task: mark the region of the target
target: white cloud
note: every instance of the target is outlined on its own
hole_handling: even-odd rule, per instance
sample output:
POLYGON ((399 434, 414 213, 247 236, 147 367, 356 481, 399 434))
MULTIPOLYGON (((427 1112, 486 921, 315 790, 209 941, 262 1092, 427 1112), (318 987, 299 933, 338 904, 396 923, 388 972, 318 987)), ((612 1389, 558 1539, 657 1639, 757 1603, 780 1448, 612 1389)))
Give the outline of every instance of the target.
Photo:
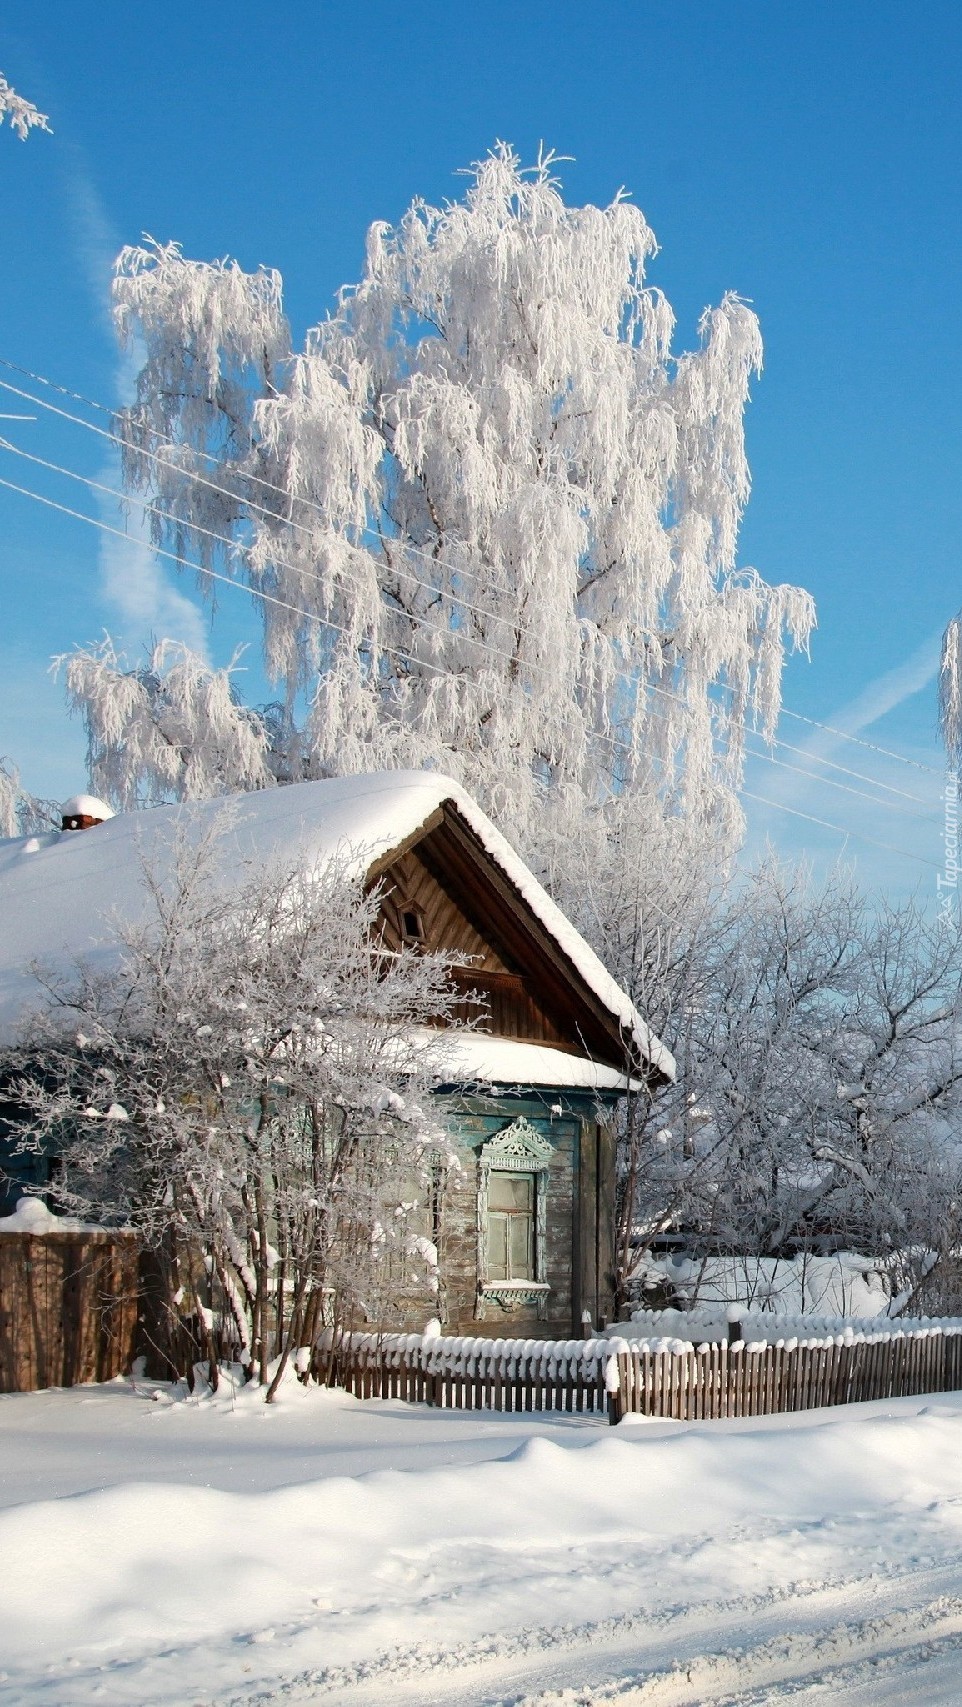
MULTIPOLYGON (((122 626, 121 640, 129 653, 158 637, 180 640, 206 658, 208 654, 207 619, 201 606, 176 585, 172 576, 150 547, 139 506, 132 504, 125 520, 114 500, 100 495, 98 505, 102 521, 110 527, 125 526, 126 539, 105 533, 100 534, 99 564, 102 595, 122 626)), ((114 260, 122 245, 80 149, 74 144, 65 150, 65 186, 75 249, 96 311, 112 341, 113 333, 110 312, 110 284, 114 260)), ((135 365, 132 355, 119 356, 114 380, 118 396, 132 395, 135 365)), ((119 459, 112 453, 97 476, 104 485, 120 487, 119 459)))
MULTIPOLYGON (((208 657, 208 626, 203 611, 192 600, 170 583, 148 541, 135 532, 135 512, 131 519, 128 538, 102 535, 99 553, 101 579, 104 596, 115 609, 122 624, 124 642, 127 650, 146 644, 154 638, 180 640, 203 657, 208 657)), ((117 513, 110 500, 104 499, 100 505, 104 520, 116 527, 117 513)))
POLYGON ((824 720, 847 734, 859 733, 936 680, 938 674, 941 650, 941 630, 924 642, 902 663, 880 675, 858 694, 824 720))

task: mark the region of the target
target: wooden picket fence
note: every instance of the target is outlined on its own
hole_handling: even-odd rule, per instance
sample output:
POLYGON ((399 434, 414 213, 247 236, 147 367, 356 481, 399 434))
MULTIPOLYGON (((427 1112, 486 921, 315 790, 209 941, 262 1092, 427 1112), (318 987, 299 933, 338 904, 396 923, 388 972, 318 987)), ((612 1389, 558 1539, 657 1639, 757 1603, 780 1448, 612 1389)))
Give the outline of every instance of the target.
POLYGON ((611 1361, 611 1343, 606 1340, 571 1341, 493 1340, 446 1337, 427 1339, 412 1335, 343 1334, 334 1344, 321 1342, 315 1352, 314 1373, 319 1381, 344 1388, 360 1399, 393 1398, 437 1407, 508 1412, 558 1411, 602 1414, 609 1407, 604 1374, 611 1361))
POLYGON ((962 1331, 946 1332, 942 1329, 784 1344, 711 1344, 682 1351, 621 1349, 616 1352, 620 1412, 689 1420, 747 1417, 959 1389, 962 1385, 962 1331))
POLYGON ((108 1380, 129 1370, 135 1351, 140 1305, 139 1246, 133 1236, 113 1233, 65 1231, 34 1236, 21 1232, 0 1232, 0 1392, 24 1392, 42 1388, 108 1380))
POLYGON ((518 1412, 555 1411, 607 1414, 613 1423, 628 1413, 688 1421, 759 1416, 856 1402, 962 1389, 962 1328, 941 1327, 908 1333, 847 1334, 824 1340, 770 1344, 648 1345, 611 1339, 576 1342, 501 1341, 355 1333, 318 1349, 314 1365, 317 1378, 342 1387, 361 1399, 394 1398, 448 1408, 518 1412))

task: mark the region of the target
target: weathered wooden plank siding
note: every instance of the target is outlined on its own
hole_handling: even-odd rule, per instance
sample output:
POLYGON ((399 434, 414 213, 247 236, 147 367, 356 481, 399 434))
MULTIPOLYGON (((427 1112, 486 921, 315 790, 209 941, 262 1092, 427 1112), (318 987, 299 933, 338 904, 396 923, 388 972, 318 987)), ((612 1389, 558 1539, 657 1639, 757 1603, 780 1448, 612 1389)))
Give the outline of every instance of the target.
POLYGON ((541 1337, 570 1333, 574 1300, 572 1292, 572 1208, 580 1122, 576 1115, 547 1116, 543 1102, 533 1099, 503 1099, 494 1107, 491 1100, 458 1098, 449 1115, 462 1171, 451 1176, 446 1187, 442 1223, 442 1249, 438 1252, 444 1281, 442 1321, 448 1332, 520 1336, 529 1333, 541 1337), (507 1307, 478 1297, 478 1159, 482 1146, 522 1114, 552 1146, 553 1158, 546 1179, 546 1278, 551 1289, 541 1316, 531 1303, 507 1307))
POLYGON ((453 897, 427 868, 415 851, 409 851, 391 865, 379 880, 385 891, 385 899, 381 914, 385 940, 390 948, 399 949, 402 941, 399 912, 408 903, 419 909, 424 925, 424 943, 429 950, 442 949, 471 956, 473 965, 482 971, 509 972, 516 969, 502 958, 492 942, 482 934, 453 897))
POLYGON ((430 870, 416 851, 409 850, 390 866, 379 879, 386 890, 380 918, 385 943, 397 951, 404 941, 400 915, 411 907, 419 913, 423 927, 423 944, 428 951, 441 950, 470 956, 470 967, 455 975, 455 980, 466 992, 465 1002, 456 1006, 454 1018, 473 1021, 498 1036, 559 1044, 574 1043, 578 1040, 555 1022, 538 996, 536 985, 526 970, 495 939, 489 924, 483 934, 439 876, 430 870))

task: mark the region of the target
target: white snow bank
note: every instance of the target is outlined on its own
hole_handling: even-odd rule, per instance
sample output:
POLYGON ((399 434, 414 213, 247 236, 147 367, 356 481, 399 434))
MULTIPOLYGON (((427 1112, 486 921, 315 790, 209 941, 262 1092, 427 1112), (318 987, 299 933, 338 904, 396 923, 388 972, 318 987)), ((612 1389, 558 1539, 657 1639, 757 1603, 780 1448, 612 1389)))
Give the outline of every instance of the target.
MULTIPOLYGON (((870 1318, 886 1314, 893 1296, 887 1261, 851 1252, 822 1256, 809 1254, 777 1259, 747 1255, 695 1258, 684 1252, 651 1254, 646 1252, 636 1263, 633 1279, 671 1287, 681 1301, 681 1311, 713 1321, 724 1320, 726 1309, 740 1305, 741 1313, 762 1316, 769 1312, 784 1316, 870 1318)), ((633 1312, 634 1320, 653 1313, 633 1312)))
POLYGON ((126 1478, 137 1463, 128 1438, 112 1431, 110 1389, 0 1399, 3 1463, 11 1463, 6 1415, 20 1415, 32 1451, 49 1413, 49 1451, 60 1452, 68 1411, 100 1417, 94 1452, 76 1468, 73 1497, 17 1505, 0 1513, 0 1557, 9 1562, 0 1599, 0 1700, 22 1707, 95 1701, 110 1707, 190 1701, 353 1699, 412 1699, 428 1674, 432 1701, 517 1700, 520 1690, 499 1664, 552 1666, 551 1683, 578 1684, 589 1661, 642 1675, 648 1665, 744 1646, 768 1629, 782 1638, 842 1616, 848 1591, 880 1618, 888 1585, 903 1609, 915 1593, 913 1572, 929 1595, 957 1591, 962 1547, 962 1459, 957 1452, 962 1400, 915 1401, 743 1425, 638 1424, 615 1432, 576 1418, 456 1418, 395 1405, 334 1403, 329 1395, 304 1393, 275 1417, 261 1404, 141 1404, 142 1460, 154 1470, 154 1441, 174 1438, 192 1467, 191 1486, 126 1478), (325 1474, 328 1442, 346 1423, 379 1433, 376 1473, 325 1474), (318 1466, 315 1479, 265 1490, 265 1476, 279 1477, 293 1429, 318 1466), (487 1427, 485 1462, 450 1463, 453 1436, 478 1434, 487 1427), (215 1439, 231 1478, 225 1488, 205 1457, 215 1439), (418 1469, 390 1468, 399 1453, 418 1469), (619 1637, 631 1652, 610 1657, 619 1637))
MULTIPOLYGON (((818 1342, 885 1337, 928 1332, 962 1333, 962 1319, 946 1317, 890 1317, 885 1314, 868 1317, 799 1315, 738 1311, 732 1319, 738 1321, 743 1341, 759 1344, 775 1344, 792 1339, 801 1342, 818 1342)), ((647 1311, 633 1311, 630 1321, 611 1324, 604 1332, 636 1344, 650 1345, 667 1337, 686 1346, 728 1341, 730 1320, 717 1312, 647 1311)))
POLYGON ((317 781, 197 803, 119 815, 88 833, 59 833, 0 841, 0 901, 5 919, 0 955, 0 1032, 12 1033, 26 1004, 38 998, 28 967, 35 959, 61 966, 82 952, 107 965, 116 951, 111 945, 109 919, 116 913, 133 922, 144 914, 141 874, 145 863, 162 874, 170 865, 173 837, 179 829, 198 842, 219 816, 228 827, 221 854, 224 879, 274 860, 309 863, 337 859, 362 876, 384 856, 408 841, 446 801, 453 804, 498 866, 609 1013, 633 1036, 640 1050, 669 1077, 674 1077, 674 1061, 597 957, 488 818, 456 782, 437 773, 396 771, 317 781))

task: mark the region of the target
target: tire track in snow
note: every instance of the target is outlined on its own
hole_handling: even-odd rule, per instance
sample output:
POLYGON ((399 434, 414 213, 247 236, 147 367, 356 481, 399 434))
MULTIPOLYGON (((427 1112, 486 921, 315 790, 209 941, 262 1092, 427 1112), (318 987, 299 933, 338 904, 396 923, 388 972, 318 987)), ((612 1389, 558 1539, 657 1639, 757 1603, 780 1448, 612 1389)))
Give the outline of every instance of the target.
POLYGON ((696 1655, 665 1670, 625 1677, 600 1686, 566 1688, 505 1699, 499 1707, 764 1707, 822 1685, 838 1702, 841 1690, 869 1682, 876 1686, 881 1672, 908 1668, 962 1647, 962 1598, 942 1596, 924 1607, 855 1622, 845 1621, 814 1635, 795 1632, 749 1648, 736 1647, 715 1653, 696 1655))
POLYGON ((907 1652, 930 1627, 941 1643, 962 1641, 962 1598, 940 1593, 920 1607, 858 1618, 856 1607, 914 1587, 916 1593, 961 1580, 961 1555, 941 1559, 934 1568, 908 1567, 790 1584, 762 1593, 651 1611, 643 1607, 582 1625, 533 1626, 455 1645, 417 1645, 385 1651, 352 1665, 315 1669, 271 1686, 232 1696, 227 1707, 278 1707, 325 1699, 373 1703, 401 1700, 424 1702, 480 1702, 499 1707, 634 1707, 703 1707, 719 1697, 732 1707, 767 1701, 770 1697, 731 1693, 807 1676, 872 1654, 895 1641, 897 1653, 907 1652), (753 1625, 791 1604, 811 1623, 822 1599, 835 1622, 812 1631, 795 1631, 706 1651, 705 1645, 722 1634, 748 1635, 753 1625), (581 1668, 596 1670, 601 1657, 608 1678, 583 1687, 567 1683, 531 1696, 523 1684, 524 1672, 570 1675, 581 1668), (637 1663, 645 1646, 654 1648, 651 1667, 614 1679, 615 1666, 637 1663), (666 1642, 690 1647, 690 1657, 658 1666, 666 1642), (515 1673, 517 1686, 504 1694, 504 1682, 515 1673), (847 1601, 852 1609, 847 1620, 837 1618, 847 1601))

